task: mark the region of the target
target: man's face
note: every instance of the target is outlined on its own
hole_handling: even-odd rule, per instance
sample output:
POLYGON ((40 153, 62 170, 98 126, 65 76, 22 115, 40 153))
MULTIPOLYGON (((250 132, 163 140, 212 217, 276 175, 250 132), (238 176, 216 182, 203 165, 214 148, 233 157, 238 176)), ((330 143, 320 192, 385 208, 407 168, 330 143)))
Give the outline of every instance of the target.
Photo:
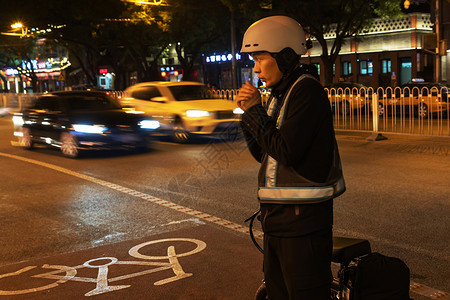
POLYGON ((270 88, 277 84, 281 80, 283 73, 279 69, 277 64, 275 58, 271 56, 269 52, 260 52, 254 53, 252 55, 255 63, 254 68, 254 72, 258 74, 258 78, 264 82, 265 82, 267 87, 270 88))

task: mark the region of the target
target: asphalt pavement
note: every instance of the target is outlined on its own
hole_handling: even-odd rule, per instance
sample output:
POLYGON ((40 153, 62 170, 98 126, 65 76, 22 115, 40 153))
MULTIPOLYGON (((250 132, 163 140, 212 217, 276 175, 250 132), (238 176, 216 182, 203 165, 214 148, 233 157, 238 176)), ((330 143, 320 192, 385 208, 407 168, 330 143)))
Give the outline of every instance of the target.
MULTIPOLYGON (((190 221, 182 227, 177 227, 141 238, 68 253, 63 253, 0 266, 0 299, 85 299, 92 296, 103 299, 226 299, 241 300, 252 299, 262 277, 262 256, 252 244, 244 226, 165 201, 130 189, 125 191, 121 187, 108 183, 108 187, 149 201, 160 206, 186 214, 190 221)), ((367 145, 372 149, 388 154, 412 153, 436 155, 447 161, 450 153, 450 139, 446 137, 430 137, 383 134, 388 139, 377 141, 369 141, 370 132, 359 132, 337 131, 338 142, 353 141, 362 149, 367 145)), ((415 299, 450 299, 448 293, 417 284, 414 277, 412 281, 411 296, 415 299)), ((385 166, 388 173, 390 166, 385 166)), ((98 181, 102 185, 107 183, 98 181)))
POLYGON ((138 239, 50 257, 41 258, 0 267, 0 299, 84 299, 93 295, 97 299, 222 299, 251 299, 260 283, 262 255, 252 246, 248 237, 220 226, 201 222, 192 225, 196 228, 186 228, 138 239))

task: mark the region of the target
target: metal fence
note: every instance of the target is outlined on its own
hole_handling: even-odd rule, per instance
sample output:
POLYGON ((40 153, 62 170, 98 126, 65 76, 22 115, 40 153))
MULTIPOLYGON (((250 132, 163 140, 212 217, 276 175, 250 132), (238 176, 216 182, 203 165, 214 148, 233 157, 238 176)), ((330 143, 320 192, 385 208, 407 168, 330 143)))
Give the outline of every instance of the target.
POLYGON ((24 108, 32 104, 35 99, 42 94, 25 94, 19 93, 21 94, 11 93, 0 93, 0 117, 15 113, 15 112, 19 112, 24 108))
POLYGON ((394 133, 429 136, 450 136, 450 110, 448 88, 437 89, 433 88, 406 88, 402 89, 398 87, 394 89, 390 88, 385 88, 371 89, 327 89, 334 116, 334 125, 336 129, 394 133))
MULTIPOLYGON (((340 88, 325 89, 328 94, 333 113, 335 130, 357 131, 377 133, 393 133, 413 135, 430 136, 450 137, 450 108, 448 88, 422 88, 402 89, 398 87, 394 89, 390 88, 379 88, 375 90, 371 88, 358 89, 340 88)), ((0 117, 19 111, 33 102, 40 94, 26 94, 4 93, 0 95, 0 117)), ((234 101, 239 90, 219 90, 215 92, 219 98, 234 101)), ((119 100, 122 96, 122 91, 115 91, 110 94, 119 100)), ((262 91, 263 102, 267 100, 270 95, 269 91, 262 91)))
MULTIPOLYGON (((394 133, 416 135, 450 137, 450 108, 448 88, 406 88, 402 89, 398 87, 394 89, 390 88, 370 88, 354 89, 346 88, 337 88, 326 89, 333 113, 335 130, 359 131, 377 133, 394 133)), ((221 90, 216 92, 221 98, 233 101, 238 91, 234 90, 221 90)), ((269 91, 262 91, 263 101, 267 100, 270 95, 269 91)))

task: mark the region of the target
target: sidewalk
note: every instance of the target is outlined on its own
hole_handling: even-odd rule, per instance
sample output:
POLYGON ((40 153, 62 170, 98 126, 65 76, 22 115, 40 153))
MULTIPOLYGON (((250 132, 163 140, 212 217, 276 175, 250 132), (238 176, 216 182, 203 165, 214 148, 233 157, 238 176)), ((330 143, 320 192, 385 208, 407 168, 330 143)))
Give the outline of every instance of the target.
POLYGON ((412 153, 443 155, 445 156, 450 155, 450 137, 432 136, 426 136, 410 135, 390 133, 384 133, 380 132, 381 135, 388 139, 375 141, 369 141, 368 139, 373 132, 336 130, 336 136, 337 140, 355 141, 362 143, 374 143, 375 147, 379 147, 389 152, 412 153))

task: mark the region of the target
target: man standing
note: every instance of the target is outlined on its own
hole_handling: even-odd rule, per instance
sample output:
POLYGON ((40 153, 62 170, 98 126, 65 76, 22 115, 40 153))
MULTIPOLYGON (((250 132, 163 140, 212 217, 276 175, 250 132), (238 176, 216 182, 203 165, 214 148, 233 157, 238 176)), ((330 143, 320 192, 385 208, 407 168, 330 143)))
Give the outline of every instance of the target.
POLYGON ((269 299, 274 300, 296 299, 315 300, 330 300, 333 206, 332 199, 343 193, 345 188, 339 155, 333 127, 331 109, 327 95, 311 68, 299 66, 300 56, 306 53, 309 47, 302 26, 294 19, 284 16, 272 16, 257 21, 248 28, 244 36, 241 52, 250 54, 255 62, 254 71, 272 92, 266 106, 262 105, 259 91, 247 81, 242 87, 236 99, 239 107, 245 111, 242 117, 242 126, 249 150, 257 161, 261 163, 258 179, 258 198, 260 203, 262 228, 264 232, 264 275, 269 299))

